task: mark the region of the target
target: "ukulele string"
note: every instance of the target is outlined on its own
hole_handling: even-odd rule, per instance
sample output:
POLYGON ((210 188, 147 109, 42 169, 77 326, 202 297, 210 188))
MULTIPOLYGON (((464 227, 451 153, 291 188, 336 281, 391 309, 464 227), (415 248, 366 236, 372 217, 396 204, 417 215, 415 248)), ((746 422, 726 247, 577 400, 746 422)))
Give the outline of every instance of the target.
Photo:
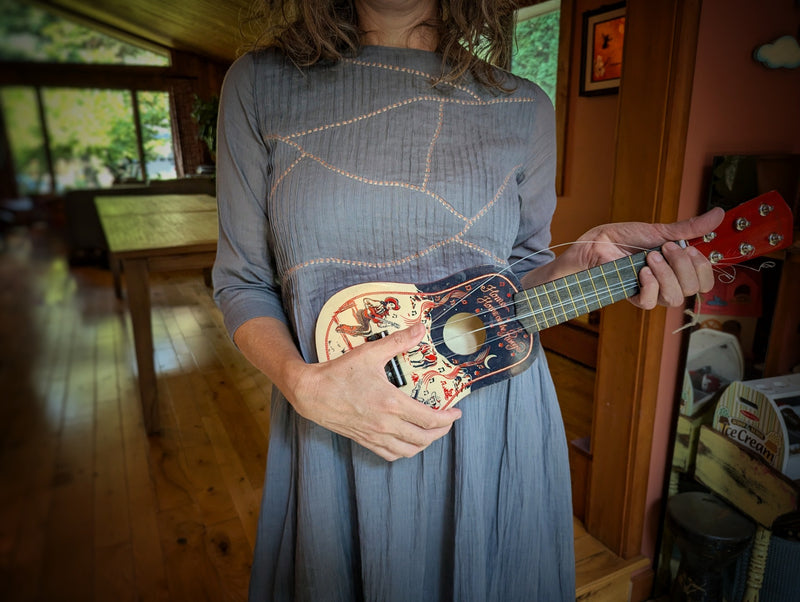
MULTIPOLYGON (((543 307, 511 316, 503 320, 492 322, 492 327, 499 327, 503 325, 517 322, 522 319, 533 317, 537 325, 543 322, 547 325, 539 330, 567 321, 570 317, 566 315, 575 305, 571 299, 565 300, 558 296, 560 301, 545 308, 543 307)), ((624 293, 633 286, 638 286, 638 278, 632 278, 620 281, 613 286, 607 287, 602 296, 602 301, 614 301, 631 296, 624 293), (621 292, 624 296, 619 298, 614 295, 621 292)), ((468 337, 473 338, 477 333, 486 332, 487 326, 477 328, 457 333, 447 337, 450 342, 468 337)), ((480 317, 493 313, 488 310, 469 315, 462 319, 453 320, 455 324, 464 321, 471 320, 473 316, 480 317)), ((504 338, 501 334, 487 339, 482 344, 492 343, 504 338)), ((517 305, 512 302, 500 307, 511 307, 517 305)), ((436 336, 434 343, 446 342, 436 336)), ((597 295, 597 300, 601 303, 601 296, 597 295)), ((581 316, 589 311, 576 314, 581 316)), ((584 300, 584 304, 588 310, 588 305, 584 300)), ((567 287, 562 287, 562 292, 567 287)), ((552 292, 557 292, 557 288, 552 292)), ((601 307, 608 304, 604 303, 601 307)))
MULTIPOLYGON (((556 294, 559 302, 527 312, 496 322, 492 322, 492 326, 500 326, 533 316, 537 326, 541 318, 545 325, 541 330, 571 319, 566 315, 571 305, 576 312, 575 317, 590 312, 585 296, 581 298, 587 310, 582 312, 578 309, 573 298, 569 293, 569 285, 564 278, 553 281, 554 287, 552 291, 544 291, 546 295, 556 294), (565 284, 554 284, 562 280, 565 284), (550 313, 554 319, 551 323, 550 313), (559 310, 563 319, 559 318, 559 310), (567 295, 560 295, 566 291, 567 295)), ((616 293, 622 293, 626 299, 637 293, 633 292, 629 295, 625 294, 629 287, 638 287, 638 275, 631 279, 618 281, 614 286, 605 287, 602 299, 596 290, 595 295, 601 308, 609 304, 602 301, 617 302, 616 293)), ((737 267, 759 272, 763 269, 776 266, 774 262, 765 260, 757 267, 719 263, 712 267, 721 282, 732 281, 735 277, 737 267)), ((472 338, 477 334, 485 331, 488 327, 485 326, 450 335, 447 340, 454 341, 468 337, 472 338)), ((492 310, 486 310, 453 320, 452 324, 456 325, 460 322, 472 320, 474 316, 479 318, 491 314, 492 310)), ((458 307, 458 302, 449 307, 439 316, 431 322, 431 326, 438 324, 445 315, 458 307)), ((576 274, 576 283, 582 291, 585 282, 592 282, 591 278, 579 279, 576 274)), ((483 345, 501 340, 503 336, 495 336, 484 340, 483 345)), ((518 304, 512 302, 498 307, 507 308, 518 304)), ((445 342, 442 336, 442 340, 436 339, 435 343, 445 342)), ((580 273, 588 273, 588 269, 580 273)), ((488 277, 484 284, 489 281, 488 277)))
MULTIPOLYGON (((744 264, 737 265, 729 264, 718 266, 715 263, 713 270, 717 274, 716 279, 723 284, 732 284, 736 278, 738 268, 749 270, 758 273, 765 269, 770 269, 776 267, 776 263, 769 259, 765 259, 757 266, 752 266, 744 264)), ((676 334, 684 330, 692 328, 700 324, 699 319, 702 307, 702 298, 699 292, 695 296, 695 303, 692 309, 684 309, 684 315, 688 316, 689 321, 672 331, 672 334, 676 334)))
MULTIPOLYGON (((741 257, 724 257, 720 262, 713 265, 712 269, 718 274, 717 279, 721 282, 731 282, 735 277, 737 267, 759 272, 763 269, 772 267, 776 265, 773 261, 765 260, 757 267, 743 265, 726 264, 723 262, 730 259, 739 262, 741 257), (731 271, 726 273, 725 268, 731 271)), ((497 273, 487 277, 484 281, 466 295, 464 299, 479 291, 482 286, 489 282, 493 276, 502 274, 518 263, 546 250, 554 249, 563 246, 585 243, 594 243, 617 244, 606 241, 572 241, 574 242, 563 243, 530 254, 501 269, 497 273)), ((458 304, 453 304, 445 310, 433 320, 432 326, 445 319, 448 313, 458 309, 458 304)), ((556 282, 565 281, 566 276, 551 281, 554 285, 554 292, 558 294, 568 289, 569 285, 559 288, 556 282)), ((640 251, 651 251, 651 248, 639 247, 632 245, 622 245, 640 251)), ((592 279, 581 280, 575 275, 579 286, 587 282, 592 282, 592 279)), ((505 308, 515 304, 510 303, 500 307, 505 308)), ((471 314, 462 319, 469 320, 473 314, 471 314)), ((585 270, 577 274, 587 273, 591 270, 585 270)), ((475 316, 484 315, 489 312, 483 312, 475 316)), ((550 283, 548 282, 533 288, 550 283)), ((553 306, 558 309, 562 306, 553 306)), ((453 322, 458 323, 459 319, 453 322)))
MULTIPOLYGON (((586 241, 575 241, 563 243, 533 252, 502 268, 497 272, 488 276, 461 299, 462 301, 479 292, 483 286, 490 282, 493 277, 501 275, 510 270, 516 265, 533 257, 541 253, 562 247, 577 244, 609 244, 617 246, 625 247, 634 251, 647 251, 652 250, 649 248, 630 245, 619 244, 608 241, 598 241, 588 240, 586 241)), ((453 304, 438 315, 431 325, 437 324, 441 321, 447 319, 448 314, 459 309, 458 304, 453 304)), ((555 283, 564 280, 564 277, 553 280, 556 293, 564 292, 566 287, 559 288, 555 283)), ((513 302, 501 307, 504 308, 515 305, 513 302)), ((581 284, 587 282, 591 282, 591 280, 583 280, 578 282, 581 284)), ((473 314, 472 314, 462 319, 469 320, 473 314)), ((588 269, 577 274, 588 273, 588 269)), ((455 325, 461 320, 454 320, 455 325)), ((550 283, 542 283, 542 286, 550 283)), ((482 314, 474 314, 478 316, 482 314)))
MULTIPOLYGON (((510 320, 532 317, 539 323, 538 317, 544 317, 544 323, 548 322, 547 314, 551 313, 555 314, 560 310, 563 315, 572 305, 577 312, 577 306, 569 287, 577 285, 582 291, 585 283, 590 283, 593 293, 592 295, 582 295, 577 301, 583 300, 583 304, 588 308, 587 298, 594 297, 601 306, 607 305, 603 302, 607 300, 616 301, 615 294, 626 290, 632 285, 638 285, 638 278, 619 280, 612 285, 604 287, 601 291, 597 291, 592 284, 593 280, 591 277, 581 279, 576 276, 575 283, 571 285, 563 279, 563 283, 556 284, 557 281, 553 281, 553 289, 549 291, 545 289, 543 293, 549 299, 551 295, 555 294, 559 301, 546 307, 540 307, 529 312, 518 314, 510 320)), ((493 313, 490 308, 476 313, 466 314, 464 318, 455 319, 451 322, 454 326, 463 321, 469 321, 476 317, 482 317, 493 313)), ((515 301, 498 305, 497 309, 506 309, 517 306, 515 301)), ((431 321, 432 326, 441 323, 442 315, 431 321)), ((458 303, 450 306, 446 311, 458 309, 458 303)))
MULTIPOLYGON (((473 294, 478 293, 483 286, 491 281, 494 276, 501 275, 509 271, 516 265, 542 253, 563 247, 579 244, 608 244, 626 248, 634 251, 648 251, 648 248, 611 242, 612 241, 587 240, 583 241, 574 241, 557 244, 537 251, 532 252, 507 265, 492 275, 487 276, 485 280, 474 287, 463 299, 466 299, 473 294)), ((450 311, 457 309, 457 306, 452 306, 441 313, 437 318, 437 321, 445 318, 450 311)))

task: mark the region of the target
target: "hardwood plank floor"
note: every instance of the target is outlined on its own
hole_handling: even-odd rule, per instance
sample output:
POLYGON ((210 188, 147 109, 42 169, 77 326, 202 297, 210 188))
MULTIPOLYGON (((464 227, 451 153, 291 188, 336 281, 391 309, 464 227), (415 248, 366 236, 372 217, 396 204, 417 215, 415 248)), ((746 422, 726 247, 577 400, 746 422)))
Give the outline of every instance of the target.
MULTIPOLYGON (((137 390, 131 330, 125 306, 114 297, 110 272, 98 267, 69 267, 59 239, 40 227, 9 234, 0 255, 0 396, 0 600, 118 600, 245 600, 266 458, 271 383, 240 356, 225 334, 220 317, 199 273, 180 273, 154 277, 152 292, 154 341, 160 403, 161 433, 149 437, 145 434, 137 390)), ((585 406, 590 374, 586 373, 578 385, 572 385, 576 407, 585 406)), ((568 432, 588 434, 584 408, 568 432)), ((570 366, 557 357, 550 363, 568 384, 570 366)))
POLYGON ((123 304, 115 300, 109 271, 94 267, 69 268, 57 239, 41 228, 8 235, 0 260, 0 335, 0 383, 4 392, 0 413, 0 600, 245 600, 266 455, 270 382, 241 358, 223 332, 221 321, 199 273, 155 277, 153 292, 153 322, 163 429, 158 436, 145 436, 135 380, 135 363, 129 321, 123 304))
POLYGON ((593 407, 595 376, 595 370, 557 353, 545 350, 549 367, 557 392, 568 442, 590 436, 593 407))

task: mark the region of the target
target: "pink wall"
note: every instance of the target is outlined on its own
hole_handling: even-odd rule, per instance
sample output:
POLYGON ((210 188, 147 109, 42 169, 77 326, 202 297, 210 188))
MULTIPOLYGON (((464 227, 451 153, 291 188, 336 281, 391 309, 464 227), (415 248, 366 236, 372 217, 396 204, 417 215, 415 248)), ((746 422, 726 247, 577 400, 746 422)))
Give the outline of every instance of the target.
MULTIPOLYGON (((703 0, 679 212, 682 219, 701 212, 707 193, 707 174, 714 154, 743 153, 800 152, 800 69, 767 69, 752 59, 753 49, 786 34, 797 35, 800 24, 800 7, 795 0, 772 0, 757 3, 750 0, 703 0)), ((679 395, 682 376, 681 336, 671 334, 684 323, 682 311, 676 310, 668 313, 661 367, 661 375, 648 486, 648 505, 642 553, 653 557, 657 535, 660 528, 661 504, 667 461, 671 445, 670 434, 673 409, 679 395)))

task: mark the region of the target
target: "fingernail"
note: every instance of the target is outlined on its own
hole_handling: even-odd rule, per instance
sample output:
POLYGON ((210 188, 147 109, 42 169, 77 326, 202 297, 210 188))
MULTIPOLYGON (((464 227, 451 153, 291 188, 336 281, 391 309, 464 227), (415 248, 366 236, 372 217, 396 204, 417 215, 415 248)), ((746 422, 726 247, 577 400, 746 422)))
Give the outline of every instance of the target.
POLYGON ((663 262, 664 260, 663 256, 658 252, 653 252, 649 254, 649 256, 652 261, 659 262, 663 262))

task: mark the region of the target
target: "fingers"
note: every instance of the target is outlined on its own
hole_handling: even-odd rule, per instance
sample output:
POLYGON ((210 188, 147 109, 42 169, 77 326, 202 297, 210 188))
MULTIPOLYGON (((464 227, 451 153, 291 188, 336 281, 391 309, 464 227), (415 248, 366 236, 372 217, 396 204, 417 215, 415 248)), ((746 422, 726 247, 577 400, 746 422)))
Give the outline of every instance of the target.
POLYGON ((646 309, 651 309, 657 304, 675 307, 683 304, 686 297, 711 290, 714 283, 713 269, 710 263, 697 249, 690 247, 685 249, 670 241, 662 246, 661 252, 648 253, 647 266, 640 271, 640 292, 633 304, 646 309))
POLYGON ((460 409, 435 410, 416 401, 387 381, 384 366, 393 357, 419 344, 426 332, 425 325, 418 324, 396 332, 384 338, 366 343, 331 361, 314 365, 319 384, 306 395, 306 399, 294 402, 295 408, 305 417, 331 430, 349 438, 387 460, 413 456, 447 433, 461 414, 460 409))
MULTIPOLYGON (((635 296, 630 298, 630 302, 636 306, 647 310, 652 309, 657 305, 659 297, 659 285, 650 267, 645 267, 640 270, 639 277, 639 293, 635 296)), ((649 255, 655 255, 654 252, 649 255)))
POLYGON ((385 338, 372 342, 374 353, 386 362, 395 356, 410 349, 421 342, 426 332, 426 327, 420 321, 408 328, 397 331, 385 338))
POLYGON ((687 252, 696 269, 699 283, 699 292, 704 293, 711 291, 715 283, 715 278, 712 265, 702 253, 694 247, 690 247, 687 252))
POLYGON ((683 221, 661 225, 662 232, 667 240, 675 240, 690 239, 702 236, 711 232, 721 223, 725 213, 723 209, 719 207, 715 207, 701 215, 683 221))
POLYGON ((648 261, 659 284, 659 302, 668 306, 677 306, 683 304, 686 297, 696 294, 699 290, 699 280, 695 266, 687 251, 673 242, 663 244, 660 255, 655 253, 648 261))
POLYGON ((378 414, 383 417, 385 429, 378 428, 390 436, 415 447, 411 455, 423 450, 434 441, 448 433, 454 422, 462 416, 461 410, 457 408, 451 408, 444 410, 435 410, 398 391, 396 396, 386 400, 384 404, 379 404, 378 414))
POLYGON ((364 437, 363 441, 355 440, 376 453, 385 459, 392 461, 402 457, 412 457, 421 452, 437 440, 446 435, 452 429, 452 422, 446 426, 430 429, 424 429, 405 423, 400 433, 393 432, 382 434, 377 430, 372 431, 364 437))
POLYGON ((345 429, 338 431, 386 459, 392 461, 401 457, 412 457, 425 449, 435 441, 448 433, 454 423, 461 415, 461 411, 456 409, 440 411, 434 410, 399 392, 396 397, 373 401, 370 417, 357 425, 350 423, 345 429))

